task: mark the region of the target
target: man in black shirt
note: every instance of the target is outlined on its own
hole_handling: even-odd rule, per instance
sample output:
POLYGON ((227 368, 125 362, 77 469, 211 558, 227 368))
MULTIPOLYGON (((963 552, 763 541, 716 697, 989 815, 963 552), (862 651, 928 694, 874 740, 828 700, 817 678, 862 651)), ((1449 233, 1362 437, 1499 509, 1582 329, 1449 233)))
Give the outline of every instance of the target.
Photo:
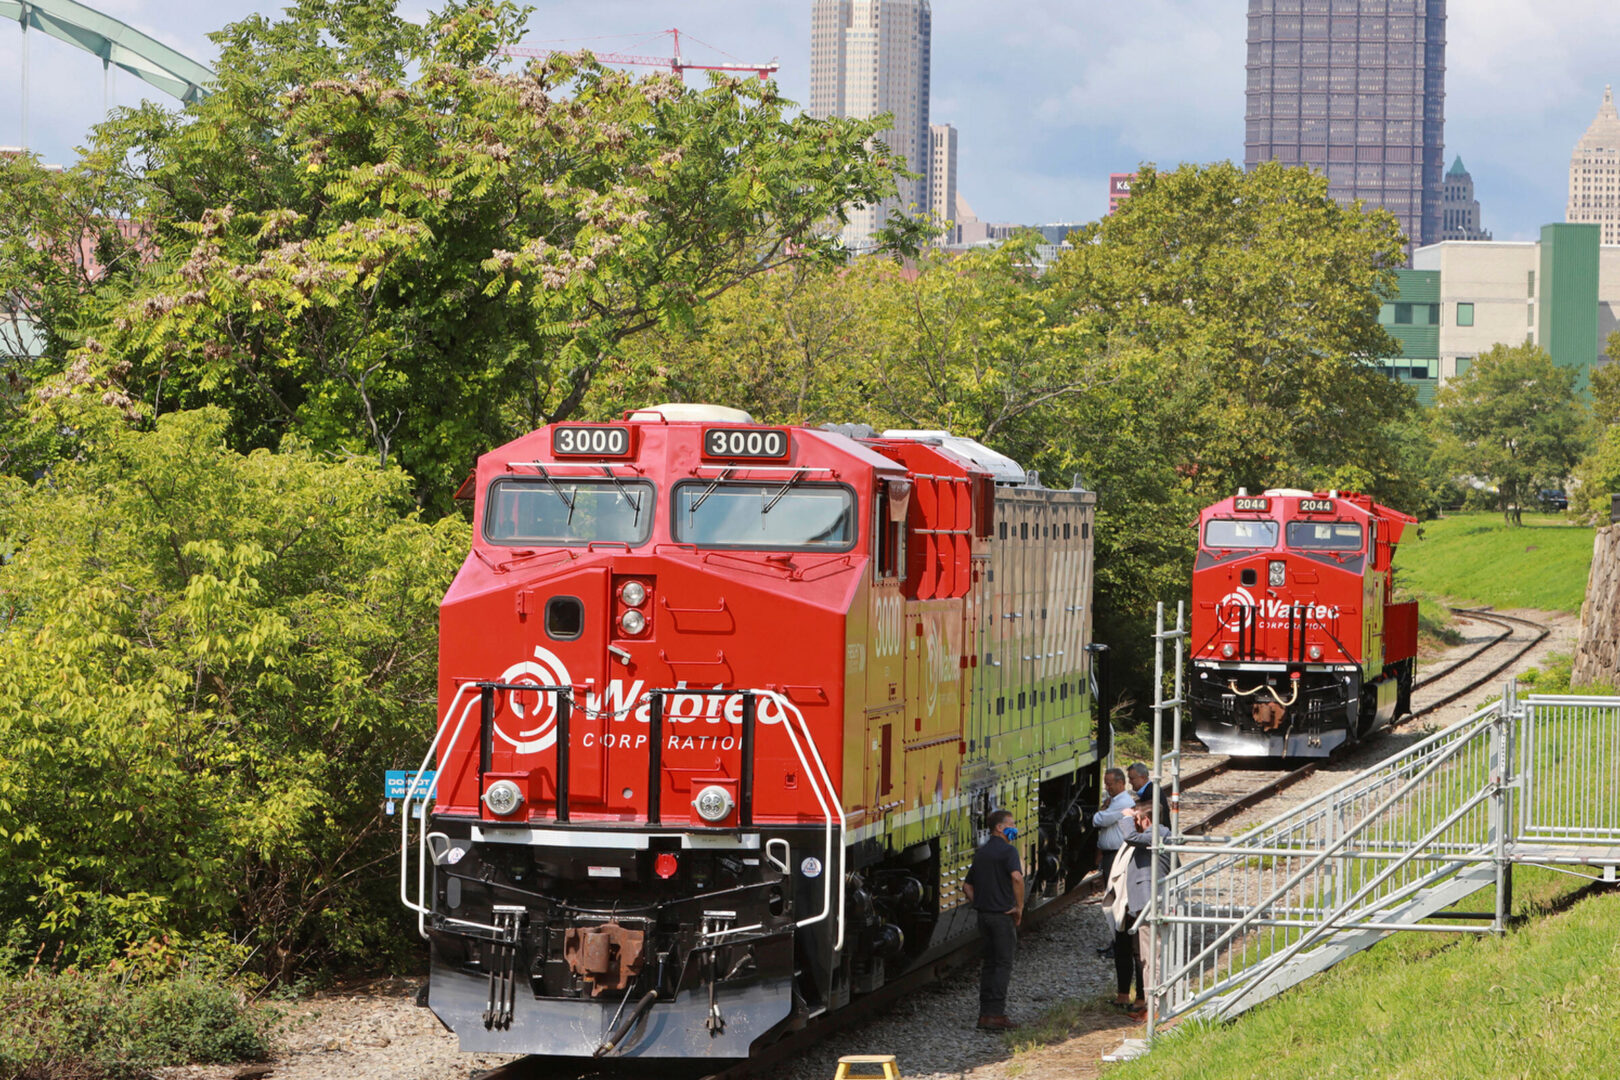
POLYGON ((979 931, 985 942, 981 976, 979 1029, 992 1031, 1015 1029, 1018 1025, 1007 1017, 1005 1003, 1025 898, 1025 884, 1020 856, 1012 842, 1017 836, 1013 813, 1004 809, 991 812, 987 820, 991 835, 976 852, 964 884, 964 894, 977 911, 979 931))

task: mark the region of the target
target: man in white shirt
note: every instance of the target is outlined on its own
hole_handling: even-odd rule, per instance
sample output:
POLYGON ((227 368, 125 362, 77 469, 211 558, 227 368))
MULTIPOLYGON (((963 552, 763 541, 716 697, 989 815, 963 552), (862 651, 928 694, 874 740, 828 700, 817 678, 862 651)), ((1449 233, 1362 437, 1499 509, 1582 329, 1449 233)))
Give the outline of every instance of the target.
POLYGON ((1131 810, 1135 800, 1128 787, 1125 772, 1118 768, 1110 768, 1104 773, 1105 801, 1103 807, 1093 815, 1092 823, 1098 830, 1096 869, 1091 873, 1106 872, 1123 843, 1122 820, 1131 810))

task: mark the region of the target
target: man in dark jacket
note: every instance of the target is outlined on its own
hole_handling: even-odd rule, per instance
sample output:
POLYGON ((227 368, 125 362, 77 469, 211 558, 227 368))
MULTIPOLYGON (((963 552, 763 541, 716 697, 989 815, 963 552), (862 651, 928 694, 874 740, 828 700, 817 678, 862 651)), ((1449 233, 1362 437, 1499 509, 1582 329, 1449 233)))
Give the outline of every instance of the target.
MULTIPOLYGON (((1130 955, 1136 984, 1141 995, 1129 1008, 1133 1019, 1146 1019, 1146 995, 1151 991, 1153 979, 1153 944, 1144 916, 1151 902, 1153 870, 1152 846, 1154 842, 1152 795, 1140 800, 1123 822, 1123 845, 1109 878, 1109 889, 1104 898, 1120 929, 1116 939, 1116 960, 1130 955)), ((1160 851, 1158 875, 1161 882, 1172 868, 1170 852, 1160 851)), ((1169 827, 1161 823, 1157 831, 1161 840, 1169 837, 1169 827)))
POLYGON ((1006 1016, 1006 998, 1025 898, 1025 880, 1018 851, 1012 842, 1017 836, 1013 813, 1004 809, 991 812, 987 820, 991 836, 977 849, 964 883, 965 895, 977 912, 979 931, 985 942, 981 975, 979 1029, 992 1031, 1015 1029, 1018 1025, 1006 1016))
POLYGON ((1164 792, 1150 776, 1149 770, 1144 763, 1137 762, 1130 765, 1127 770, 1128 778, 1128 786, 1137 801, 1152 801, 1156 798, 1159 804, 1160 816, 1160 823, 1167 826, 1170 822, 1170 808, 1168 799, 1164 792))

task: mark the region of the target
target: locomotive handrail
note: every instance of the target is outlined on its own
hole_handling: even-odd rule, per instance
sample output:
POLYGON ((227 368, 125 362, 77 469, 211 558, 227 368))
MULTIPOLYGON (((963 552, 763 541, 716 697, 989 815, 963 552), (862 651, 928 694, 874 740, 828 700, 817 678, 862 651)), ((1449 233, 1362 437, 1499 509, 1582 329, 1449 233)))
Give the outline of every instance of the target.
MULTIPOLYGON (((402 830, 400 895, 403 904, 409 909, 417 912, 419 934, 425 939, 427 935, 425 921, 429 910, 424 904, 413 901, 409 895, 408 855, 410 847, 409 830, 412 803, 420 789, 424 788, 421 778, 432 760, 452 716, 465 693, 477 684, 467 682, 458 687, 454 696, 417 771, 412 775, 402 806, 402 830)), ((426 840, 428 823, 424 820, 419 841, 420 852, 417 896, 425 898, 426 878, 424 861, 427 856, 426 840)), ((476 698, 464 707, 453 731, 448 747, 454 747, 470 711, 476 702, 476 698)), ((436 791, 437 779, 437 773, 422 792, 423 800, 436 791)))
POLYGON ((836 469, 824 467, 741 464, 722 465, 700 464, 690 470, 691 475, 700 476, 704 470, 715 470, 720 474, 715 479, 730 479, 729 474, 735 472, 784 472, 799 475, 814 473, 827 473, 835 477, 839 475, 836 469))
POLYGON ((538 468, 543 473, 548 470, 572 468, 582 468, 594 471, 600 469, 625 468, 639 476, 645 474, 645 470, 631 462, 619 461, 608 462, 590 461, 574 461, 552 462, 527 461, 523 462, 510 462, 505 465, 508 471, 522 467, 538 468))
MULTIPOLYGON (((826 919, 831 909, 831 875, 833 840, 833 810, 822 793, 822 787, 836 799, 835 791, 812 733, 801 712, 783 695, 775 691, 765 690, 759 693, 776 703, 783 711, 784 721, 783 726, 807 776, 811 777, 811 788, 826 817, 826 856, 823 862, 824 888, 824 906, 822 912, 811 918, 799 921, 796 926, 801 928, 826 919), (791 724, 786 722, 789 715, 796 719, 810 748, 820 781, 812 774, 791 724)), ((836 812, 839 833, 838 856, 838 900, 834 952, 842 950, 845 937, 845 904, 846 886, 844 838, 847 834, 847 820, 840 804, 836 812)))

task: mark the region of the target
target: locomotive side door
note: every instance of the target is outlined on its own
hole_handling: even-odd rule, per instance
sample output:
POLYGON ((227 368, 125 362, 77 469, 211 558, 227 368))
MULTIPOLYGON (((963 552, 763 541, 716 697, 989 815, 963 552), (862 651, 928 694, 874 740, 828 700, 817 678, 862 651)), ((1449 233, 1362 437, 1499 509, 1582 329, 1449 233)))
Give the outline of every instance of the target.
POLYGON ((1369 519, 1367 529, 1365 571, 1363 577, 1362 613, 1363 637, 1363 675, 1369 679, 1378 677, 1384 669, 1384 572, 1378 544, 1377 519, 1369 519))

